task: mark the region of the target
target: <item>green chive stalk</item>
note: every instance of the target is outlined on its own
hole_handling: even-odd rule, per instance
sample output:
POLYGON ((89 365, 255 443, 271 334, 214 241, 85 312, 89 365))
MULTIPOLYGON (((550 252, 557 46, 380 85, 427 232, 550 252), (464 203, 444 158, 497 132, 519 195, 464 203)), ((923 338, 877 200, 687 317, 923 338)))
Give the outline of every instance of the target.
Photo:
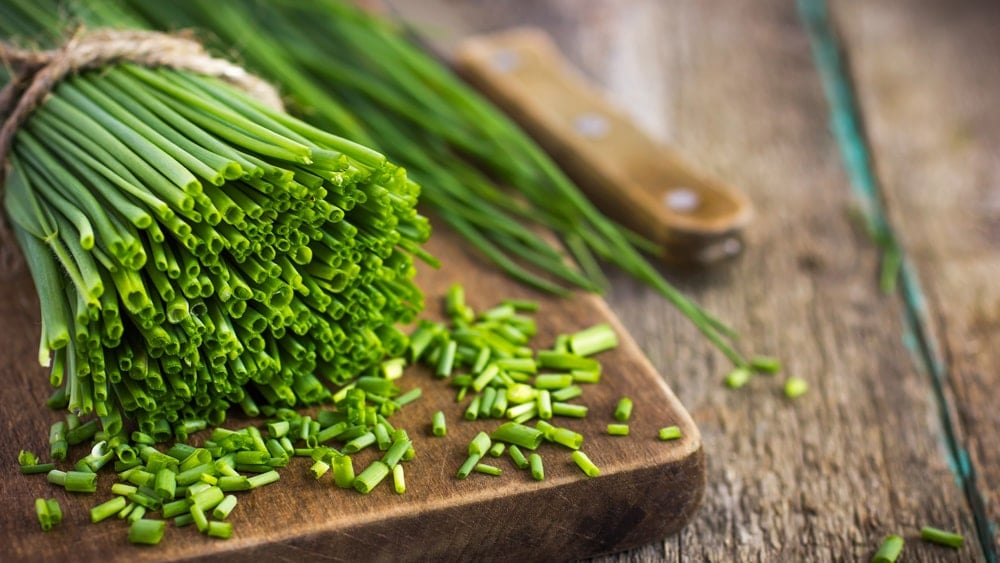
MULTIPOLYGON (((50 383, 64 392, 69 412, 97 416, 107 434, 117 434, 125 417, 137 420, 141 431, 163 441, 223 423, 229 406, 314 404, 329 397, 328 385, 341 385, 361 374, 378 371, 383 357, 402 354, 408 339, 395 325, 412 321, 424 305, 422 294, 413 283, 415 257, 428 258, 419 247, 429 236, 429 223, 414 210, 420 188, 378 152, 313 127, 262 104, 221 80, 181 71, 124 64, 65 78, 19 130, 8 158, 4 206, 39 293, 41 309, 40 363, 51 367, 50 383)), ((87 440, 70 429, 66 439, 87 440)))
MULTIPOLYGON (((734 332, 678 291, 640 253, 652 246, 601 214, 540 148, 508 118, 411 41, 404 29, 342 0, 251 2, 224 0, 210 3, 188 0, 160 3, 129 0, 69 2, 69 13, 90 25, 143 25, 161 29, 202 28, 221 40, 220 50, 238 49, 251 69, 282 84, 311 122, 383 151, 425 187, 422 202, 507 274, 522 282, 551 292, 564 293, 568 288, 601 289, 606 282, 596 257, 619 267, 663 295, 736 365, 746 365, 745 359, 733 346, 734 332), (543 228, 559 235, 581 270, 566 266, 561 255, 535 233, 543 228)), ((22 21, 39 9, 37 1, 20 0, 7 10, 22 21)), ((54 31, 55 1, 35 23, 36 28, 54 31)))

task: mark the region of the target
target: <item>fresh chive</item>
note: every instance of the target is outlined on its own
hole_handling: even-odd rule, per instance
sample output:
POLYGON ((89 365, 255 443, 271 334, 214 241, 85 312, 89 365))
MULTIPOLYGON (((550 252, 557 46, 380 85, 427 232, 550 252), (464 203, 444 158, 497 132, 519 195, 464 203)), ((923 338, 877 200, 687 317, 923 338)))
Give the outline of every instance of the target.
POLYGON ((544 437, 543 432, 537 429, 533 428, 514 422, 506 422, 495 429, 489 436, 495 441, 516 445, 531 450, 535 450, 541 443, 544 437))
POLYGON ((480 431, 469 444, 468 449, 468 453, 471 455, 477 455, 482 456, 490 449, 492 442, 490 437, 487 433, 480 431))
POLYGON ((482 463, 477 463, 474 468, 475 472, 489 475, 498 476, 502 474, 502 470, 500 468, 490 465, 482 463))
POLYGON ((571 456, 573 460, 582 471, 589 477, 595 477, 600 475, 600 470, 589 458, 585 453, 579 450, 573 451, 571 456))
POLYGON ((795 399, 800 397, 808 391, 809 385, 806 380, 795 376, 787 378, 784 385, 784 394, 790 399, 795 399))
POLYGON ((516 466, 520 469, 525 469, 529 467, 529 463, 527 459, 518 447, 517 445, 511 444, 507 449, 510 456, 514 462, 516 466))
POLYGON ((406 489, 404 470, 402 464, 397 464, 392 467, 393 483, 394 491, 398 494, 404 494, 406 489))
POLYGON ((166 522, 161 520, 139 519, 131 523, 129 530, 128 539, 130 543, 139 544, 156 545, 161 541, 166 527, 166 522))
POLYGON ((446 420, 443 411, 436 411, 433 416, 432 425, 432 432, 434 436, 445 436, 447 431, 446 424, 446 420))
POLYGON ((542 459, 538 453, 531 453, 528 458, 531 474, 534 479, 538 481, 544 480, 544 471, 542 459))
POLYGON ((569 340, 569 347, 572 352, 580 356, 590 356, 617 347, 618 343, 617 336, 609 324, 602 323, 570 335, 569 340))
POLYGON ((741 388, 749 382, 753 375, 753 372, 744 367, 736 367, 727 374, 724 381, 726 386, 733 389, 741 388))
POLYGON ((607 434, 614 436, 629 436, 629 424, 607 424, 607 434))
POLYGON ((770 356, 756 356, 751 358, 749 364, 750 368, 759 373, 778 373, 781 369, 781 362, 778 358, 770 356))
POLYGON ((894 535, 889 535, 884 540, 880 547, 872 559, 872 563, 894 563, 897 559, 903 549, 904 541, 900 536, 894 535))
POLYGON ((623 397, 618 402, 614 411, 614 416, 615 420, 624 423, 628 421, 631 415, 633 407, 633 403, 631 399, 627 397, 623 397))
POLYGON ((391 470, 389 466, 380 461, 374 461, 359 474, 356 477, 353 482, 353 487, 359 492, 363 494, 368 494, 383 480, 388 476, 391 470))
POLYGON ((209 521, 206 532, 207 536, 223 539, 229 539, 232 535, 232 524, 228 522, 209 521))
POLYGON ((469 455, 465 461, 460 467, 456 475, 457 479, 464 479, 471 473, 482 458, 482 454, 476 454, 474 453, 469 455))
POLYGON ((658 434, 658 438, 661 440, 666 441, 678 439, 682 437, 682 433, 679 426, 673 425, 675 426, 670 426, 659 429, 658 434))
POLYGON ((951 547, 956 549, 961 548, 964 542, 964 537, 960 534, 955 533, 929 526, 925 526, 921 528, 921 538, 928 541, 939 544, 951 547))

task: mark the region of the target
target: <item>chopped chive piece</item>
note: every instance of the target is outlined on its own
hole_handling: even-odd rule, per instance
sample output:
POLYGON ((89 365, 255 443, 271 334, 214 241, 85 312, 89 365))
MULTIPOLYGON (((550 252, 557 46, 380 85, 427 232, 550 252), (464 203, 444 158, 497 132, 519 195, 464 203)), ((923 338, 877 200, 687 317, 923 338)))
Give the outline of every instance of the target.
POLYGON ((166 526, 166 522, 162 520, 138 519, 132 523, 129 529, 128 540, 132 543, 154 545, 159 543, 163 536, 166 526))
POLYGON ((93 523, 97 523, 114 515, 126 507, 128 503, 125 497, 120 496, 116 496, 105 502, 91 508, 90 513, 90 518, 93 523))
POLYGON ((582 388, 576 385, 571 385, 571 386, 556 390, 551 392, 551 398, 555 401, 564 402, 578 397, 583 394, 582 388))
POLYGON ((53 499, 35 498, 35 504, 36 514, 42 531, 48 531, 61 522, 62 518, 62 513, 57 501, 53 499))
POLYGON ((354 478, 353 487, 362 494, 368 494, 391 472, 390 467, 381 461, 374 461, 359 474, 354 478))
POLYGON ((376 437, 376 442, 380 451, 385 451, 392 445, 392 441, 389 435, 389 432, 383 424, 379 423, 374 426, 373 431, 376 437))
POLYGON ((554 351, 540 350, 537 355, 539 367, 571 371, 575 370, 596 371, 600 371, 600 365, 596 360, 569 353, 563 353, 554 351))
POLYGON ((572 352, 580 356, 588 356, 617 347, 618 343, 617 336, 609 324, 602 323, 570 335, 569 340, 569 346, 572 352))
POLYGON ((412 447, 412 441, 404 435, 395 440, 382 458, 382 462, 390 467, 394 467, 405 456, 407 451, 412 447))
POLYGON ((458 343, 452 339, 446 344, 437 364, 436 375, 439 377, 447 377, 451 375, 453 369, 458 343))
POLYGON ((485 388, 480 396, 480 400, 478 418, 489 418, 493 407, 496 400, 497 392, 496 388, 492 387, 485 388))
POLYGON ((515 464, 519 469, 525 469, 529 467, 529 463, 527 459, 518 447, 519 446, 511 444, 508 448, 508 452, 515 464))
POLYGON ((584 438, 582 434, 576 432, 566 428, 557 427, 552 431, 550 440, 554 442, 575 450, 579 449, 583 442, 584 438))
POLYGON ((277 471, 270 470, 248 478, 251 488, 256 488, 279 481, 280 476, 277 471))
POLYGON ((780 361, 778 358, 769 356, 755 356, 750 361, 750 368, 759 373, 776 373, 780 371, 782 366, 780 361))
POLYGON ((476 420, 479 415, 480 406, 481 402, 481 397, 478 395, 471 400, 464 413, 464 418, 467 420, 476 420))
POLYGON ((468 453, 471 455, 477 455, 482 456, 488 451, 492 443, 490 436, 481 430, 468 445, 468 453))
POLYGON ((802 396, 808 391, 809 385, 806 380, 795 376, 787 378, 784 385, 784 392, 786 396, 791 399, 795 399, 802 396))
POLYGON ((550 392, 546 389, 539 389, 536 398, 536 405, 539 418, 546 420, 552 419, 553 414, 551 397, 550 392))
POLYGON ((574 382, 579 383, 599 383, 601 375, 600 371, 573 370, 571 372, 571 376, 574 382))
POLYGON ((47 507, 50 519, 53 525, 61 523, 63 516, 60 505, 57 500, 53 498, 54 499, 46 499, 47 507))
POLYGON ((174 518, 174 525, 177 527, 182 527, 190 525, 194 523, 194 519, 190 512, 186 512, 180 515, 179 515, 174 518))
POLYGON ((544 374, 536 376, 534 385, 536 389, 541 389, 556 390, 568 387, 573 384, 574 378, 572 374, 544 374))
POLYGON ((169 499, 174 498, 176 487, 176 474, 169 468, 162 468, 156 475, 154 482, 154 492, 162 499, 169 499))
POLYGON ((320 460, 314 462, 310 468, 310 472, 315 479, 319 479, 329 471, 330 465, 325 462, 320 460))
POLYGON ((903 548, 904 542, 903 538, 897 535, 889 535, 884 540, 880 547, 872 559, 872 563, 894 563, 897 559, 903 548))
POLYGON ((491 457, 498 458, 504 453, 506 445, 502 442, 496 442, 490 449, 488 453, 491 457))
POLYGON ((134 507, 128 515, 126 519, 130 524, 140 519, 144 516, 146 512, 146 508, 140 505, 134 505, 134 507))
POLYGON ((271 437, 280 438, 288 434, 290 427, 290 423, 286 420, 276 420, 268 423, 267 426, 268 432, 271 437))
POLYGON ((544 471, 542 459, 538 453, 531 453, 528 458, 531 474, 534 479, 538 481, 544 480, 544 471))
POLYGON ((530 358, 508 358, 506 359, 500 359, 496 361, 496 365, 498 368, 510 371, 533 374, 537 372, 537 365, 534 359, 530 358))
POLYGON ((42 464, 24 464, 20 465, 20 472, 23 474, 36 474, 47 473, 55 469, 55 463, 44 463, 42 464))
POLYGON ((588 410, 587 406, 555 401, 551 406, 553 415, 577 418, 583 418, 587 416, 588 410))
POLYGON ((346 443, 343 449, 343 453, 355 453, 364 449, 376 443, 377 439, 374 432, 370 431, 361 435, 346 443))
POLYGON ((541 443, 544 438, 543 431, 511 421, 505 423, 494 429, 490 436, 494 440, 523 447, 530 450, 535 450, 541 443))
POLYGON ((534 312, 539 310, 539 304, 537 301, 524 299, 506 299, 502 301, 502 305, 507 305, 511 307, 516 311, 521 312, 534 312))
POLYGON ((434 436, 445 436, 447 431, 445 415, 441 410, 434 412, 432 424, 432 432, 434 436))
POLYGON ((670 426, 659 429, 658 434, 658 438, 661 440, 666 441, 678 439, 682 437, 682 433, 680 428, 676 425, 670 426))
POLYGON ((394 491, 398 494, 404 494, 406 489, 404 470, 402 464, 396 464, 392 469, 394 491))
POLYGON ((482 455, 480 454, 470 454, 466 460, 459 469, 456 475, 457 479, 465 479, 470 474, 481 459, 482 455))
POLYGON ((507 387, 507 399, 509 403, 518 404, 526 403, 535 399, 537 392, 534 388, 529 385, 520 383, 507 387))
POLYGON ((164 518, 171 518, 181 514, 187 512, 191 502, 186 498, 173 501, 162 505, 162 514, 164 518))
POLYGON ((496 363, 489 363, 486 367, 480 374, 476 375, 472 382, 472 387, 476 392, 480 392, 496 377, 499 372, 499 368, 496 363))
POLYGON ((218 520, 223 520, 228 517, 228 516, 235 507, 237 503, 237 496, 229 494, 231 495, 226 495, 222 502, 221 502, 213 509, 212 516, 218 520))
POLYGON ((341 488, 349 488, 353 487, 355 476, 352 459, 349 455, 336 454, 333 458, 334 481, 336 485, 341 488))
POLYGON ((955 533, 929 526, 925 526, 921 528, 921 536, 924 540, 958 549, 964 544, 964 537, 960 534, 955 533))
POLYGON ((724 381, 726 386, 733 389, 741 388, 749 382, 753 375, 753 372, 746 368, 742 367, 737 367, 730 371, 726 376, 724 381))
POLYGON ((629 436, 629 424, 607 424, 607 434, 614 436, 629 436))
POLYGON ((62 486, 70 492, 95 493, 97 486, 97 473, 74 471, 65 472, 54 469, 47 474, 47 478, 50 483, 62 486))
POLYGON ((595 477, 600 474, 600 470, 589 458, 585 453, 579 450, 573 452, 571 456, 573 460, 582 471, 589 477, 595 477))
POLYGON ((117 519, 126 519, 134 510, 138 506, 142 506, 132 502, 128 502, 124 508, 120 510, 117 514, 117 519))
POLYGON ((189 512, 198 530, 203 533, 207 531, 209 522, 204 510, 197 505, 194 504, 189 507, 189 512))
POLYGON ((208 536, 223 539, 229 539, 232 535, 232 524, 228 522, 209 521, 206 532, 208 536))
POLYGON ((477 463, 474 468, 474 471, 480 473, 496 476, 502 475, 502 471, 500 468, 487 464, 481 463, 477 463))
POLYGON ((614 411, 614 419, 623 423, 628 421, 631 415, 633 407, 633 403, 631 399, 627 397, 623 397, 618 402, 614 411))
POLYGON ((422 393, 421 388, 414 388, 400 395, 393 400, 397 405, 401 407, 406 405, 416 400, 421 397, 422 393))

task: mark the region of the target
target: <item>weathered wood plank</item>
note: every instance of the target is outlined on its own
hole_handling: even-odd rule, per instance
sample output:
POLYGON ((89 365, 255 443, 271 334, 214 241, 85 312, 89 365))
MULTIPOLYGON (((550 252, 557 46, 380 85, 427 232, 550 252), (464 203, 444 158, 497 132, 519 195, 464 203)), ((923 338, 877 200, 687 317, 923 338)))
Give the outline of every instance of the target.
POLYGON ((1000 5, 986 1, 944 3, 927 1, 914 2, 842 2, 835 5, 874 154, 874 160, 893 222, 923 284, 929 329, 944 364, 944 397, 956 426, 959 455, 966 455, 974 473, 972 494, 982 495, 984 524, 993 530, 988 540, 996 554, 1000 546, 995 530, 1000 518, 1000 415, 995 405, 995 389, 1000 382, 1000 352, 995 345, 1000 323, 1000 244, 1000 173, 1000 115, 996 104, 1000 90, 1000 5))
MULTIPOLYGON (((719 383, 726 364, 671 307, 646 289, 616 274, 609 301, 690 410, 703 432, 709 463, 709 484, 704 507, 691 526, 667 541, 610 558, 690 560, 861 560, 869 558, 886 533, 899 533, 908 538, 907 561, 935 560, 951 553, 917 540, 919 526, 930 521, 974 536, 970 512, 950 470, 931 386, 904 344, 903 309, 897 300, 880 295, 876 286, 878 261, 874 247, 848 217, 852 201, 836 144, 827 132, 828 110, 806 36, 792 3, 781 1, 736 4, 719 1, 550 1, 529 3, 510 1, 450 3, 451 16, 468 30, 489 31, 522 24, 540 25, 552 33, 568 56, 599 82, 653 135, 678 145, 685 154, 751 195, 761 216, 750 228, 747 254, 728 268, 706 273, 674 276, 678 284, 742 331, 747 347, 782 355, 789 372, 809 378, 814 390, 794 404, 781 397, 779 382, 761 377, 740 392, 727 391, 719 383)), ((961 553, 971 559, 981 556, 973 544, 961 553)))

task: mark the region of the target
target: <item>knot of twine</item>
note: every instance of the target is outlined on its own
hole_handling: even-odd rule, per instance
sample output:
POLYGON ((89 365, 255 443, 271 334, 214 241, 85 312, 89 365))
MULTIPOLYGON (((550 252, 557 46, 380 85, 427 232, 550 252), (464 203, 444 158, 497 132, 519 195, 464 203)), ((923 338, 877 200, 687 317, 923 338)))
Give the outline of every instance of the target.
MULTIPOLYGON (((147 31, 101 29, 87 32, 81 30, 59 48, 48 51, 36 51, 17 48, 0 41, 0 62, 12 70, 12 79, 0 92, 0 202, 4 195, 3 181, 9 165, 8 156, 19 128, 25 124, 34 110, 38 109, 48 96, 65 77, 87 70, 129 61, 147 67, 167 67, 220 78, 245 91, 262 103, 277 109, 283 108, 280 96, 271 85, 231 62, 211 56, 200 43, 188 34, 170 34, 147 31)), ((12 237, 0 208, 0 251, 11 246, 12 237)))

